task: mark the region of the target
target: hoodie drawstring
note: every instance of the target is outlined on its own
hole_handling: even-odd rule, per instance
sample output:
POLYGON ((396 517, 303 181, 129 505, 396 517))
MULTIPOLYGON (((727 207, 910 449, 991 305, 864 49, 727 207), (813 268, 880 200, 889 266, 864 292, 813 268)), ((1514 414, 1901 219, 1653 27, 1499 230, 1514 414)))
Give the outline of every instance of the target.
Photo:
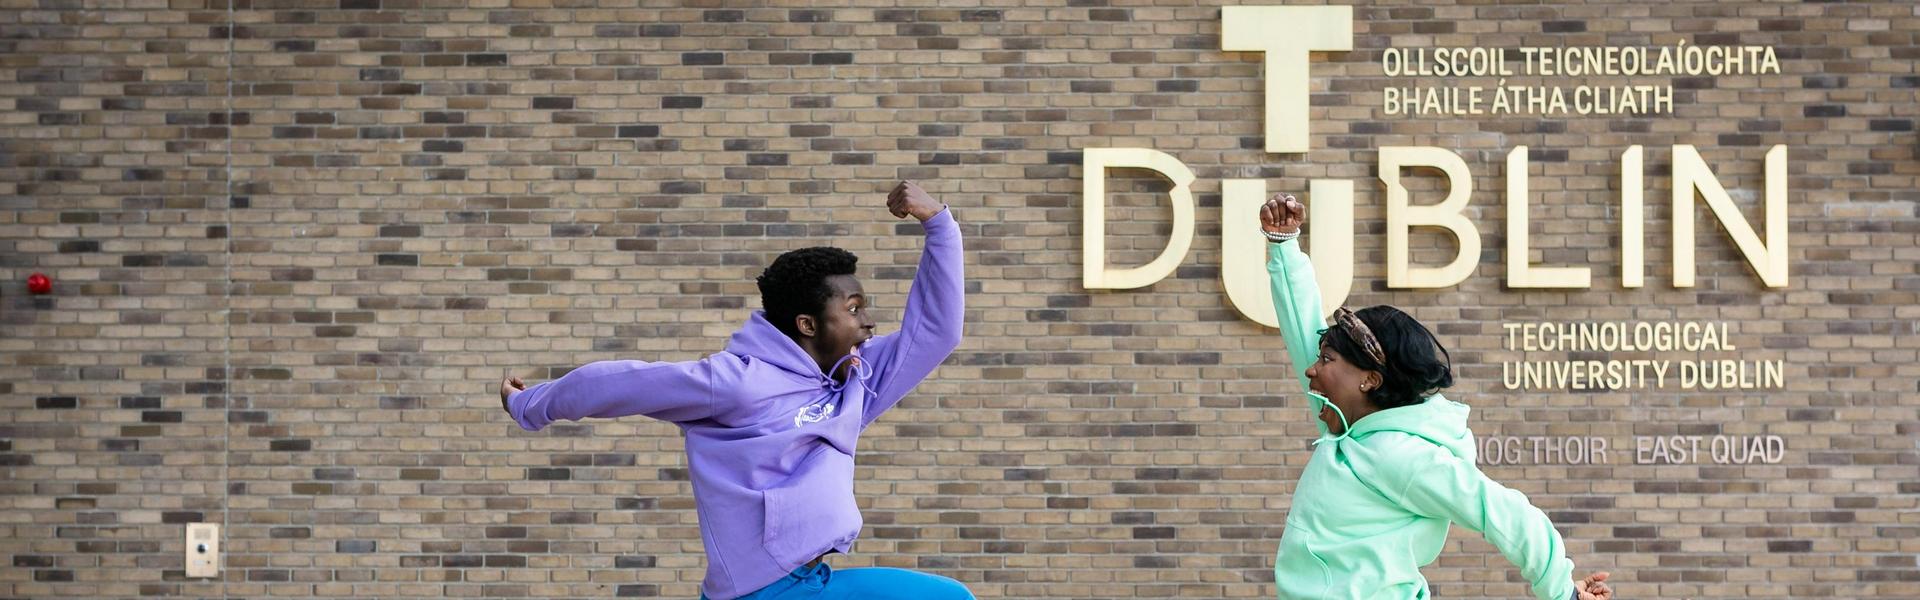
MULTIPOLYGON (((831 377, 832 373, 837 371, 850 360, 855 360, 861 358, 856 354, 850 353, 837 361, 823 376, 827 383, 827 389, 837 392, 845 388, 847 381, 836 381, 831 377)), ((849 380, 857 379, 863 388, 866 388, 870 394, 873 390, 866 385, 871 373, 864 360, 858 360, 853 365, 849 380)))
MULTIPOLYGON (((812 400, 794 418, 794 426, 801 427, 808 423, 819 422, 839 411, 839 406, 830 403, 834 397, 845 389, 848 381, 836 381, 829 376, 823 375, 821 393, 812 400)), ((871 373, 863 361, 858 361, 850 367, 849 380, 858 380, 860 386, 870 395, 874 393, 872 388, 867 383, 871 373)), ((838 371, 849 359, 857 358, 850 354, 836 362, 826 373, 838 371)))
POLYGON ((865 360, 856 360, 860 358, 857 354, 850 353, 837 361, 823 376, 826 384, 825 388, 826 392, 816 402, 833 394, 841 392, 850 381, 857 380, 862 388, 871 396, 876 392, 867 384, 872 373, 865 360), (846 380, 836 381, 830 375, 838 370, 850 360, 855 360, 852 366, 849 375, 846 380))
POLYGON ((1347 438, 1351 431, 1351 425, 1348 421, 1339 407, 1324 396, 1310 391, 1306 393, 1311 397, 1317 399, 1325 406, 1334 410, 1342 425, 1341 432, 1338 436, 1330 437, 1322 437, 1314 441, 1311 445, 1317 445, 1324 442, 1335 442, 1347 438))

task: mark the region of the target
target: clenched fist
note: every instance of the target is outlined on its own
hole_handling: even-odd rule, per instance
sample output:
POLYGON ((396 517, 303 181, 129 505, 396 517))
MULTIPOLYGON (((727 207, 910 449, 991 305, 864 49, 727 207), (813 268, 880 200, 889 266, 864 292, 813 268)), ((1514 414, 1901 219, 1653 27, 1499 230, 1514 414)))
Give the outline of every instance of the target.
POLYGON ((1291 234, 1298 233, 1304 223, 1306 213, 1304 205, 1291 195, 1285 194, 1275 194, 1262 206, 1260 214, 1262 230, 1267 233, 1280 234, 1291 234))
POLYGON ((923 223, 932 218, 944 209, 945 205, 936 200, 917 184, 911 181, 901 181, 888 195, 887 206, 891 214, 897 218, 902 218, 911 215, 923 223))
POLYGON ((502 405, 502 409, 511 415, 510 402, 510 397, 526 390, 527 388, 523 381, 516 377, 509 377, 502 380, 500 385, 499 392, 502 405))

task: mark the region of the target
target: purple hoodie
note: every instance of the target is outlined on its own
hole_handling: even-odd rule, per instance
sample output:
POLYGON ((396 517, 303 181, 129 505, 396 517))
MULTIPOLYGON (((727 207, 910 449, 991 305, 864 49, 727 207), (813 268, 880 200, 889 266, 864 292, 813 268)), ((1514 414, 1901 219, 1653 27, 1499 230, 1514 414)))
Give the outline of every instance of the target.
POLYGON ((513 397, 510 412, 523 429, 537 431, 553 421, 643 415, 678 424, 684 433, 701 532, 709 563, 701 591, 712 599, 727 600, 750 594, 830 550, 847 553, 863 523, 853 495, 855 447, 860 433, 936 368, 961 342, 964 307, 963 256, 959 229, 948 209, 925 222, 926 246, 908 296, 901 332, 872 338, 857 349, 862 364, 842 384, 828 377, 809 355, 756 311, 722 351, 692 362, 603 361, 581 366, 558 380, 533 386, 513 397))

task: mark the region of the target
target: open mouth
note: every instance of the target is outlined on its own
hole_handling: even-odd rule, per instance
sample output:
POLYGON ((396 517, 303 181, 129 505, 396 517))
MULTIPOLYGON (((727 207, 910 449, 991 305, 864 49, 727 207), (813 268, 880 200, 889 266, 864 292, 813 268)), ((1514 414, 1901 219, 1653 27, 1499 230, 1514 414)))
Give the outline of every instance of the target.
POLYGON ((1307 394, 1312 398, 1319 401, 1321 406, 1317 414, 1325 419, 1333 409, 1331 400, 1324 395, 1310 389, 1307 394))
POLYGON ((862 356, 861 347, 864 342, 864 340, 853 345, 846 354, 851 359, 849 362, 856 366, 864 362, 865 358, 862 356))

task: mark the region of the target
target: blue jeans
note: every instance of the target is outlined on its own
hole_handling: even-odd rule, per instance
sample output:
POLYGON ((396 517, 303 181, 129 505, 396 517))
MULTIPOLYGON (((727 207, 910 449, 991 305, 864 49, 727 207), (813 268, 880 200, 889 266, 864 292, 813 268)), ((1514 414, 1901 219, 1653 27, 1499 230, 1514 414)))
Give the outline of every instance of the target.
MULTIPOLYGON (((749 600, 973 600, 974 596, 961 582, 942 576, 895 568, 856 568, 836 571, 824 562, 812 567, 800 566, 787 576, 740 599, 749 600)), ((709 600, 702 594, 702 600, 709 600)))

